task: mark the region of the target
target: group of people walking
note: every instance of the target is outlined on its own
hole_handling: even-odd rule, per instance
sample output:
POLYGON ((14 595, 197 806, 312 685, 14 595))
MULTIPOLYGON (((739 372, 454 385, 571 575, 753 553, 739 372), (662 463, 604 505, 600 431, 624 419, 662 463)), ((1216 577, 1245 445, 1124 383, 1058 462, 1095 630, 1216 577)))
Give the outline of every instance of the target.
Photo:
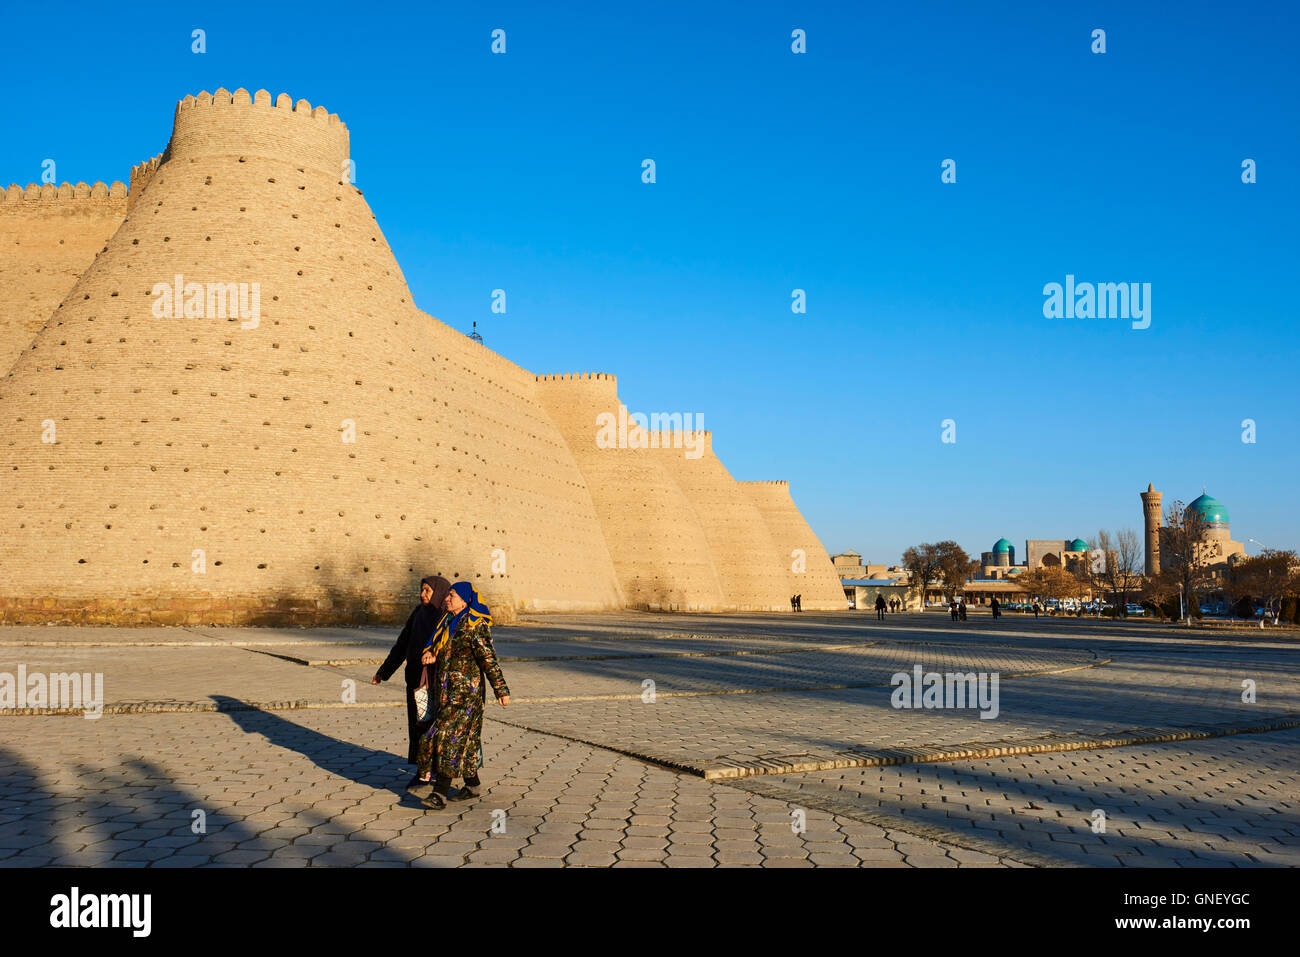
POLYGON ((511 697, 492 645, 490 612, 469 582, 450 583, 445 577, 433 576, 422 579, 420 603, 411 613, 388 656, 371 680, 375 685, 389 679, 404 662, 409 740, 408 762, 417 768, 406 789, 418 792, 430 789, 421 801, 428 809, 440 810, 450 801, 466 801, 478 796, 478 770, 482 765, 481 734, 487 687, 490 683, 498 703, 508 707, 511 697), (459 778, 464 785, 452 794, 451 783, 459 778))
POLYGON ((902 610, 903 604, 902 600, 897 598, 891 598, 887 600, 883 595, 878 594, 875 601, 875 607, 877 614, 878 620, 884 620, 886 612, 895 613, 902 610))

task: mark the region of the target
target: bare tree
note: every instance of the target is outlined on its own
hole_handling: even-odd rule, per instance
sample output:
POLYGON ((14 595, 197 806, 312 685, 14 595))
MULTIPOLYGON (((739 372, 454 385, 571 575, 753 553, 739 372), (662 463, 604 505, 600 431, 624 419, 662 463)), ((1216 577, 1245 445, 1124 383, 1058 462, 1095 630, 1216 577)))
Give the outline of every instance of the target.
POLYGON ((938 577, 942 557, 936 544, 924 543, 906 549, 902 556, 902 564, 908 573, 910 587, 919 591, 922 610, 925 606, 926 587, 938 577))
POLYGON ((1144 557, 1141 543, 1136 532, 1127 526, 1113 535, 1105 530, 1099 530, 1093 544, 1095 550, 1101 552, 1103 557, 1099 569, 1097 558, 1093 556, 1091 567, 1099 585, 1112 596, 1120 615, 1127 616, 1128 595, 1137 593, 1144 566, 1144 557))
POLYGON ((1210 551, 1205 542, 1208 525, 1198 511, 1188 511, 1181 501, 1175 500, 1166 510, 1160 540, 1161 577, 1183 596, 1185 622, 1190 624, 1192 610, 1201 590, 1211 585, 1212 581, 1205 567, 1210 551))

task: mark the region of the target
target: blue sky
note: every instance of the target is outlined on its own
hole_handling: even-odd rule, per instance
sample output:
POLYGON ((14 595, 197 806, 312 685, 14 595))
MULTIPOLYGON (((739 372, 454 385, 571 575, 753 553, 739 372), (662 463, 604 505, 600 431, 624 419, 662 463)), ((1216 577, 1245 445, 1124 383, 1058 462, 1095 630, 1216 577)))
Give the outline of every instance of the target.
POLYGON ((1205 486, 1230 509, 1235 539, 1300 546, 1297 313, 1297 21, 1292 4, 725 4, 663 2, 647 5, 596 3, 373 6, 318 3, 300 11, 237 2, 195 8, 26 5, 6 11, 10 43, 0 73, 9 108, 0 147, 0 181, 37 181, 44 157, 56 158, 60 181, 126 180, 130 166, 164 148, 176 99, 204 89, 264 88, 326 106, 349 126, 358 179, 422 308, 459 329, 477 319, 488 345, 534 372, 613 371, 630 410, 702 413, 719 456, 737 478, 783 478, 828 550, 856 549, 873 562, 895 562, 908 544, 953 537, 975 554, 997 539, 1066 538, 1142 522, 1138 494, 1148 483, 1188 502, 1205 486), (1152 283, 1152 327, 1134 331, 1124 319, 1044 319, 1042 286, 1070 274, 1082 281, 1152 283), (508 313, 490 313, 492 289, 506 289, 508 313), (807 314, 791 313, 792 289, 807 290, 807 314), (807 54, 790 52, 792 29, 807 31, 807 54), (192 29, 207 31, 207 53, 190 53, 192 29), (507 54, 489 52, 494 28, 506 30, 507 54), (1257 161, 1258 183, 1240 182, 1244 158, 1257 161), (957 183, 940 183, 940 163, 956 160, 957 183), (642 159, 656 160, 657 183, 641 183, 642 159), (1106 54, 1090 52, 1093 29, 1106 30, 1106 54), (956 420, 957 442, 941 443, 941 421, 956 420), (1240 441, 1245 418, 1256 421, 1257 442, 1240 441))

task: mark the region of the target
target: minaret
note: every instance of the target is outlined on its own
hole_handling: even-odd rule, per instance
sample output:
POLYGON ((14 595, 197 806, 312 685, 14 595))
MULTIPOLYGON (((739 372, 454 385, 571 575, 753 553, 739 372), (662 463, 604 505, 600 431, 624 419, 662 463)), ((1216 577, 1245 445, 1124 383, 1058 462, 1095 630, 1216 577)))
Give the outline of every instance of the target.
POLYGON ((1148 491, 1139 494, 1143 502, 1145 535, 1145 575, 1150 576, 1160 573, 1159 545, 1159 532, 1161 525, 1161 503, 1162 493, 1154 490, 1153 485, 1149 482, 1148 491))

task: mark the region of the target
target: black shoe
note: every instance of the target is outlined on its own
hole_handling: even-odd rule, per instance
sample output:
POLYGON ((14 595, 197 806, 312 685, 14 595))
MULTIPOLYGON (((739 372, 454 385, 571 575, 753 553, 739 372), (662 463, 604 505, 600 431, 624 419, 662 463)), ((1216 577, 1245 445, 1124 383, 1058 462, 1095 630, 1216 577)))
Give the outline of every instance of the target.
POLYGON ((456 802, 472 800, 479 796, 478 792, 468 786, 464 786, 448 796, 447 800, 456 802))
POLYGON ((423 798, 421 802, 424 807, 430 810, 441 810, 446 807, 447 801, 442 795, 435 791, 423 798))

